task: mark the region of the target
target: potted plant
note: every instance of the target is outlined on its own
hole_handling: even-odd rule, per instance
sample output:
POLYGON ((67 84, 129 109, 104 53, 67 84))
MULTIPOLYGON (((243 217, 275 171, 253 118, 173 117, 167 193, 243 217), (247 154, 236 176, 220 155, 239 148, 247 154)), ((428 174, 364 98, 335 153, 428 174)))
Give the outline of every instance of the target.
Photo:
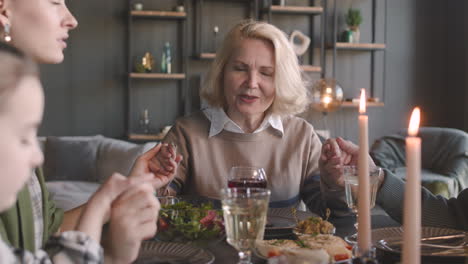
POLYGON ((346 16, 346 22, 348 26, 348 30, 352 34, 349 34, 348 42, 357 43, 361 42, 360 41, 360 34, 359 27, 362 22, 363 19, 360 10, 358 9, 349 8, 347 13, 346 16))

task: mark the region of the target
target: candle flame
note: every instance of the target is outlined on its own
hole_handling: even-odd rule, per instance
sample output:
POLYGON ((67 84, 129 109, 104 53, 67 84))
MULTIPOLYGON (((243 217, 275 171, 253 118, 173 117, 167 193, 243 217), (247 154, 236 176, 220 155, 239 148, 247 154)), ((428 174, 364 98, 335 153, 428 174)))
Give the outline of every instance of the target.
POLYGON ((359 112, 360 114, 364 114, 366 111, 366 100, 365 89, 363 88, 362 87, 361 92, 359 104, 359 112))
POLYGON ((326 95, 322 98, 322 102, 326 105, 330 104, 332 102, 332 98, 328 95, 326 95))
POLYGON ((415 107, 412 113, 409 124, 408 133, 411 136, 416 136, 418 132, 420 120, 420 111, 419 107, 415 107))

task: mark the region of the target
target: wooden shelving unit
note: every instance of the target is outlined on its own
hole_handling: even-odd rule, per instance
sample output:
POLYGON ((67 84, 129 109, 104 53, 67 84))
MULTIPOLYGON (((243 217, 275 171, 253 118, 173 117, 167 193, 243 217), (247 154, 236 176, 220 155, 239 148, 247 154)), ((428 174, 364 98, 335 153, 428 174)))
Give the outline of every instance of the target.
MULTIPOLYGON (((288 16, 306 16, 309 20, 309 31, 305 33, 312 37, 316 34, 314 27, 316 17, 324 14, 325 6, 322 6, 318 3, 323 3, 323 1, 316 1, 310 0, 307 4, 303 3, 302 5, 276 5, 272 4, 272 1, 265 1, 262 9, 261 10, 260 18, 264 18, 266 16, 268 22, 277 25, 281 30, 281 25, 275 24, 273 20, 273 17, 284 15, 288 16)), ((324 40, 325 18, 323 15, 320 19, 320 41, 318 41, 320 50, 320 63, 314 57, 314 52, 316 41, 312 41, 308 49, 308 54, 302 55, 308 60, 301 60, 304 64, 299 66, 304 73, 319 73, 324 75, 322 66, 325 53, 324 40)))
POLYGON ((322 68, 320 66, 308 65, 301 65, 300 68, 305 72, 321 73, 322 72, 322 68))
POLYGON ((182 80, 186 78, 186 74, 182 73, 169 74, 163 73, 130 73, 130 77, 132 78, 139 79, 158 79, 177 80, 182 80))
MULTIPOLYGON (((341 107, 348 108, 355 108, 359 107, 359 103, 357 102, 351 102, 347 101, 342 103, 341 107)), ((383 107, 384 105, 384 103, 382 102, 366 102, 366 107, 383 107)))
POLYGON ((137 11, 133 10, 132 12, 131 10, 131 16, 136 17, 141 17, 160 18, 169 18, 180 19, 184 19, 187 17, 187 13, 185 12, 165 11, 151 11, 147 10, 143 11, 137 11))
POLYGON ((200 59, 211 60, 211 59, 215 59, 216 55, 215 53, 201 53, 199 56, 200 59))
MULTIPOLYGON (((370 51, 374 51, 383 50, 386 48, 386 44, 380 43, 353 43, 337 42, 335 45, 336 49, 341 50, 355 50, 370 51)), ((327 48, 333 48, 333 44, 329 44, 328 43, 327 48)))
MULTIPOLYGON (((194 10, 193 14, 195 27, 194 28, 195 32, 194 42, 193 57, 202 60, 210 60, 215 58, 216 46, 216 43, 213 48, 206 48, 203 38, 207 36, 206 33, 206 23, 202 22, 209 20, 210 28, 210 33, 214 25, 218 26, 213 19, 209 19, 212 14, 209 14, 204 7, 214 2, 243 2, 246 8, 247 12, 243 15, 238 17, 238 21, 245 19, 249 19, 258 20, 258 16, 260 12, 260 5, 263 0, 231 0, 227 1, 211 0, 195 0, 193 4, 194 10)), ((228 26, 231 27, 232 25, 228 26)))
MULTIPOLYGON (((339 32, 343 29, 343 25, 339 25, 340 31, 338 28, 338 13, 337 8, 339 1, 333 1, 332 22, 332 38, 327 42, 326 47, 328 49, 332 49, 333 59, 332 77, 339 80, 340 78, 336 71, 338 53, 342 56, 352 56, 351 52, 368 52, 370 55, 370 86, 367 90, 370 97, 381 97, 382 101, 380 102, 368 102, 368 106, 373 107, 383 107, 385 99, 385 72, 386 28, 386 10, 384 16, 384 26, 383 38, 377 38, 377 2, 381 3, 386 8, 386 4, 387 0, 377 1, 377 0, 367 1, 371 6, 371 17, 370 21, 371 27, 370 38, 365 40, 366 42, 353 43, 339 42, 338 38, 339 32), (381 85, 376 85, 376 72, 377 56, 376 54, 381 52, 382 55, 378 57, 383 59, 384 68, 381 79, 384 80, 381 85), (381 87, 381 92, 377 94, 377 86, 381 87)), ((344 107, 357 107, 358 103, 346 102, 341 105, 344 107)), ((324 13, 327 17, 328 11, 325 5, 324 13)), ((347 3, 344 7, 348 8, 347 3)), ((341 9, 344 6, 341 3, 341 9)), ((329 1, 325 0, 325 4, 329 1)))
POLYGON ((307 14, 311 15, 316 14, 322 14, 323 12, 323 7, 313 6, 290 6, 270 5, 269 10, 273 13, 294 14, 307 14))
MULTIPOLYGON (((138 118, 142 118, 140 112, 144 109, 149 111, 149 116, 153 117, 152 113, 157 109, 157 105, 161 102, 156 100, 170 100, 176 104, 171 105, 171 111, 177 111, 177 116, 181 116, 188 113, 189 105, 188 80, 188 22, 187 18, 191 11, 189 0, 178 0, 176 5, 181 5, 185 7, 185 12, 154 10, 132 10, 134 1, 128 1, 127 18, 128 18, 127 29, 128 34, 127 39, 127 78, 126 135, 129 140, 140 141, 158 141, 163 139, 163 135, 158 133, 150 134, 144 134, 139 126, 138 118), (157 63, 153 69, 156 72, 144 73, 139 73, 135 72, 135 64, 137 60, 141 60, 141 55, 148 52, 154 56, 161 56, 160 52, 164 49, 165 42, 170 42, 172 65, 170 73, 162 73, 162 69, 157 66, 160 62, 159 58, 157 63), (168 23, 175 28, 174 34, 177 34, 176 38, 168 38, 168 36, 160 36, 156 34, 146 33, 149 28, 150 32, 152 27, 161 27, 161 23, 168 23), (156 98, 154 103, 139 99, 145 95, 139 87, 151 89, 151 94, 157 94, 161 92, 156 88, 169 86, 177 88, 172 89, 162 97, 156 98), (164 96, 175 96, 178 98, 166 98, 164 96)), ((155 130, 174 121, 172 120, 165 120, 165 117, 151 118, 150 122, 155 130)), ((158 9, 158 5, 154 5, 154 9, 158 9)))
POLYGON ((164 137, 164 135, 156 134, 141 134, 131 133, 133 134, 129 134, 128 137, 130 140, 139 141, 161 141, 164 137))

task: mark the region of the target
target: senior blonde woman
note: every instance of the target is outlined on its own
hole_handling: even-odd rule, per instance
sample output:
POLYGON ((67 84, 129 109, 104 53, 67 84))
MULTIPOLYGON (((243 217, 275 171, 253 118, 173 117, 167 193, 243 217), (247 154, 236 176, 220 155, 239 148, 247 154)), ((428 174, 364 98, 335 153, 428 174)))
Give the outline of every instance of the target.
POLYGON ((302 78, 297 58, 284 33, 273 25, 255 21, 242 21, 229 32, 211 68, 207 81, 201 91, 201 96, 208 106, 202 110, 189 116, 178 119, 163 141, 178 144, 178 150, 183 157, 174 179, 170 184, 166 193, 175 194, 201 195, 220 199, 220 190, 227 185, 227 176, 232 166, 256 166, 265 168, 269 188, 272 192, 270 207, 285 207, 296 206, 303 200, 311 211, 321 214, 325 207, 346 206, 342 200, 343 192, 331 192, 326 185, 321 183, 319 165, 322 144, 310 123, 294 115, 304 111, 308 104, 307 91, 302 78))

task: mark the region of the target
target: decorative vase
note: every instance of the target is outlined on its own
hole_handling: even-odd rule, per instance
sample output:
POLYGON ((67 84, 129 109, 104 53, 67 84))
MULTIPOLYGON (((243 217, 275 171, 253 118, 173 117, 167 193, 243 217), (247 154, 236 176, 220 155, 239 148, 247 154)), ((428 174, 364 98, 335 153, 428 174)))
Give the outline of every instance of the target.
POLYGON ((360 43, 360 31, 358 26, 351 26, 349 29, 349 30, 351 33, 351 37, 349 42, 354 43, 360 43))

